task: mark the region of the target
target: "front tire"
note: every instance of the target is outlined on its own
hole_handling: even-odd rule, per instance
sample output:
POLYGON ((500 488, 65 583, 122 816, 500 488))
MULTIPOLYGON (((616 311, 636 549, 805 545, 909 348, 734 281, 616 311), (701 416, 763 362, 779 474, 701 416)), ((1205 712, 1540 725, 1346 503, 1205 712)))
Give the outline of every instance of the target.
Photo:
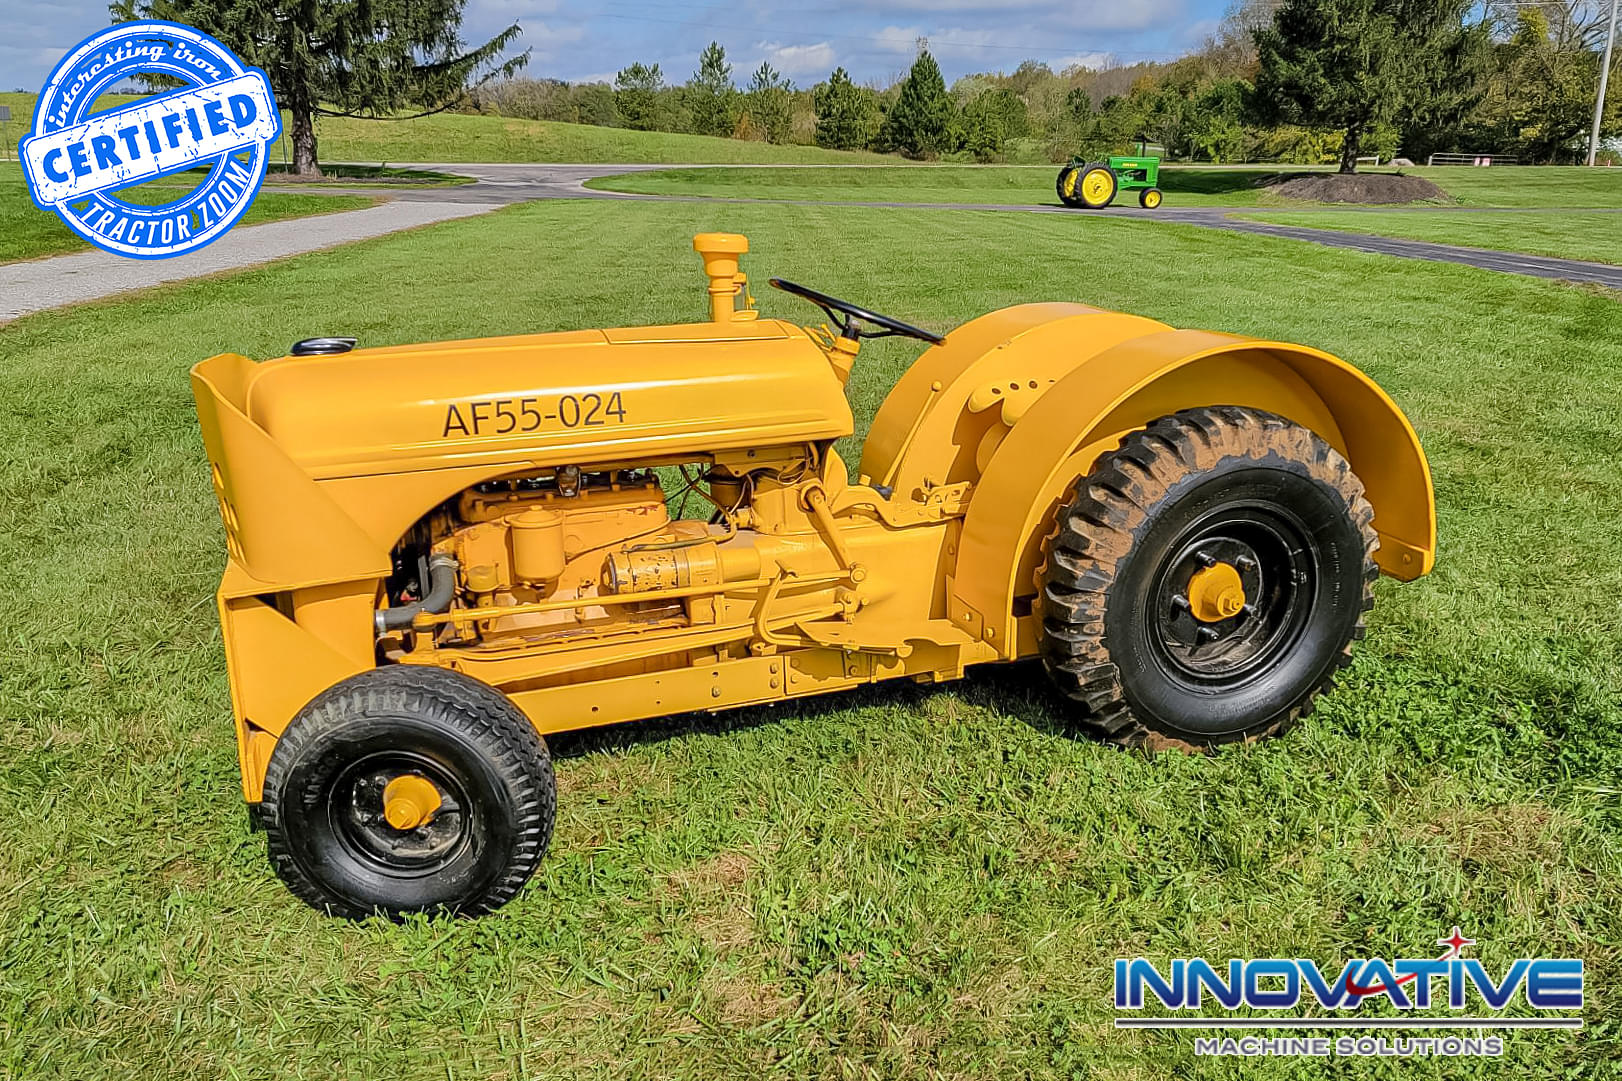
POLYGON ((1281 417, 1256 410, 1228 406, 1179 411, 1127 436, 1119 449, 1102 457, 1059 517, 1041 572, 1041 654, 1060 691, 1078 706, 1079 720, 1104 739, 1126 746, 1200 748, 1279 734, 1304 715, 1350 658, 1351 643, 1362 637, 1376 573, 1373 510, 1348 462, 1314 433, 1281 417))
POLYGON ((554 777, 547 749, 529 721, 505 695, 467 676, 437 668, 391 666, 361 673, 330 688, 301 710, 276 743, 266 773, 261 813, 272 867, 296 896, 328 914, 357 919, 380 913, 392 919, 419 912, 477 915, 493 911, 516 895, 537 867, 550 839, 555 809, 554 777))

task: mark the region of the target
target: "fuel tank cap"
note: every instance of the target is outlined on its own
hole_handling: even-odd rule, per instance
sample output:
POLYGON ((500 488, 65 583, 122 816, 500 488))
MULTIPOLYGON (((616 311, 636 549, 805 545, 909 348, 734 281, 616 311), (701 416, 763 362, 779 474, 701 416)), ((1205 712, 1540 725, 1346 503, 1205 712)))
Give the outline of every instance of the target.
POLYGON ((357 339, 352 337, 317 337, 298 341, 291 347, 290 356, 331 355, 346 353, 356 347, 357 339))

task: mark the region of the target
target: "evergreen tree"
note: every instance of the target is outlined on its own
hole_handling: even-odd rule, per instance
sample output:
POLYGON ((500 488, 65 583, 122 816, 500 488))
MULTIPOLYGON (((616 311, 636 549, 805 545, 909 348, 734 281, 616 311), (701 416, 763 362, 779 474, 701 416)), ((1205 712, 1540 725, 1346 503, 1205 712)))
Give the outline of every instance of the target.
POLYGON ((885 146, 915 158, 931 156, 939 152, 947 143, 953 120, 953 107, 938 65, 927 49, 923 47, 902 84, 897 98, 885 120, 881 137, 885 146))
POLYGON ((784 143, 788 141, 792 125, 792 84, 764 60, 751 78, 747 91, 747 109, 754 123, 771 143, 784 143))
POLYGON ((964 109, 959 117, 957 148, 971 154, 977 162, 985 163, 997 160, 1002 155, 1005 133, 1004 122, 996 91, 986 91, 975 96, 964 109))
POLYGON ((1259 65, 1253 103, 1262 122, 1292 124, 1343 132, 1340 172, 1352 173, 1366 137, 1425 103, 1440 86, 1467 75, 1463 67, 1470 50, 1460 46, 1484 31, 1463 25, 1472 0, 1285 0, 1271 24, 1254 32, 1259 65))
POLYGON ((116 0, 108 7, 115 21, 161 19, 190 25, 221 40, 245 63, 265 70, 279 105, 289 112, 294 168, 301 175, 320 175, 314 115, 377 118, 395 117, 408 107, 420 115, 440 111, 462 99, 469 85, 513 74, 527 62, 529 50, 505 60, 499 55, 522 33, 516 23, 476 48, 466 49, 459 35, 465 0, 367 0, 363 3, 326 3, 291 0, 116 0))
POLYGON ((736 90, 731 80, 731 66, 726 61, 724 48, 712 41, 701 54, 699 66, 686 88, 693 121, 693 130, 699 134, 722 136, 730 135, 733 127, 732 112, 736 90))
POLYGON ((626 127, 635 130, 655 130, 659 111, 659 96, 664 87, 663 76, 658 64, 647 65, 635 62, 616 74, 614 89, 615 104, 621 120, 626 127))
POLYGON ((813 88, 813 105, 816 117, 815 140, 818 146, 833 149, 855 150, 868 148, 877 120, 877 103, 871 91, 854 85, 843 67, 837 67, 826 82, 813 88))

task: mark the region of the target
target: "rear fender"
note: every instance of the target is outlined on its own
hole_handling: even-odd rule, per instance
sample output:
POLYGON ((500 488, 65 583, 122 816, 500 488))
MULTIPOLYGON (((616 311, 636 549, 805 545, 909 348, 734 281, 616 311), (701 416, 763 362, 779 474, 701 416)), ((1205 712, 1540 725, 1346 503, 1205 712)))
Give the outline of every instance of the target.
POLYGON ((951 331, 944 344, 925 351, 897 382, 881 405, 865 441, 859 471, 872 483, 888 486, 907 496, 921 488, 977 480, 984 461, 981 456, 988 433, 997 438, 1003 425, 1075 368, 1122 341, 1170 328, 1151 319, 1069 303, 1034 303, 1009 307, 983 315, 951 331), (985 404, 999 398, 997 409, 985 404))
POLYGON ((1309 347, 1204 331, 1165 330, 1118 343, 1077 366, 1037 399, 1004 436, 981 474, 965 517, 949 588, 951 618, 1007 655, 1017 652, 1014 622, 1027 606, 1016 601, 1033 596, 1041 543, 1051 530, 1058 507, 1099 456, 1115 448, 1127 433, 1181 409, 1207 405, 1236 405, 1274 412, 1314 431, 1346 458, 1365 485, 1381 546, 1375 559, 1383 573, 1407 581, 1429 572, 1434 560, 1436 533, 1432 480, 1422 448, 1405 415, 1372 380, 1344 361, 1309 347))

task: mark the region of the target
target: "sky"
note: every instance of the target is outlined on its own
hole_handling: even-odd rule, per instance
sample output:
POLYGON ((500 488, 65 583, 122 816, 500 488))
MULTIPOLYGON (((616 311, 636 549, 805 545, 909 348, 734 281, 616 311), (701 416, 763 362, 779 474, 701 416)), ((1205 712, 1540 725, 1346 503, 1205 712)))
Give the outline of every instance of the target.
MULTIPOLYGON (((478 43, 516 21, 523 29, 522 45, 533 51, 525 75, 580 81, 611 81, 616 71, 634 61, 660 64, 668 83, 684 82, 695 71, 699 51, 712 39, 723 44, 739 84, 765 59, 801 87, 820 81, 839 64, 858 82, 889 82, 911 63, 918 38, 926 38, 948 81, 972 72, 1013 70, 1024 59, 1038 59, 1057 71, 1068 65, 1170 59, 1199 44, 1217 25, 1228 0, 1011 0, 1002 4, 962 0, 903 0, 887 3, 757 0, 466 0, 463 39, 478 43)), ((38 90, 54 64, 86 35, 108 24, 106 0, 5 0, 0 18, 0 90, 38 90)))

